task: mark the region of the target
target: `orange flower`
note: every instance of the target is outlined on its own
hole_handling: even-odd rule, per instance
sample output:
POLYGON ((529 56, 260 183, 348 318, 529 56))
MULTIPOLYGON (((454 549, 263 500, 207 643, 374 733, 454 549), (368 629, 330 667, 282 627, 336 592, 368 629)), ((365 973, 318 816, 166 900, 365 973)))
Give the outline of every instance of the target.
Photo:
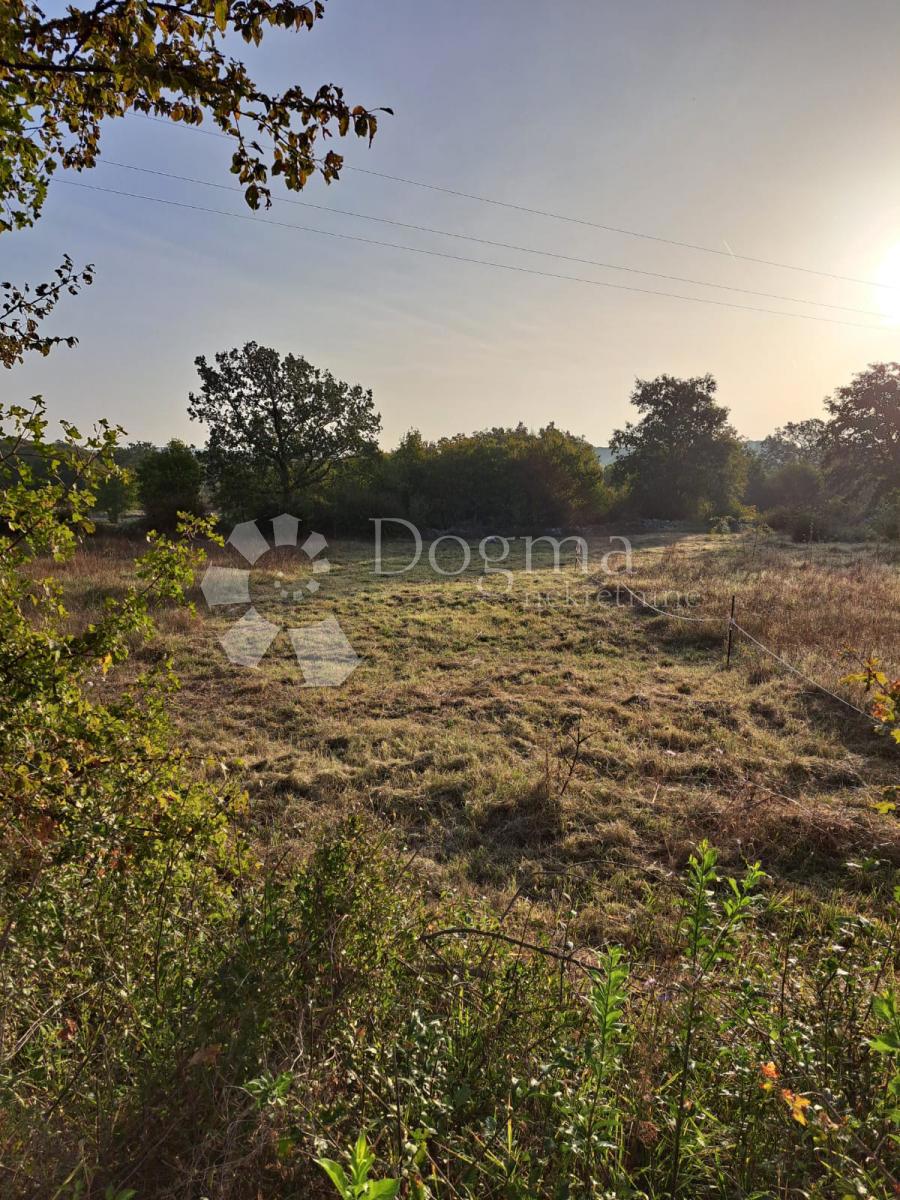
POLYGON ((768 1091, 772 1090, 774 1083, 779 1077, 779 1072, 773 1061, 760 1064, 759 1068, 762 1079, 760 1086, 763 1090, 768 1091))
POLYGON ((804 1111, 810 1106, 811 1101, 805 1097, 797 1095, 788 1089, 781 1089, 781 1095, 790 1110, 792 1118, 800 1124, 805 1126, 808 1122, 804 1111))

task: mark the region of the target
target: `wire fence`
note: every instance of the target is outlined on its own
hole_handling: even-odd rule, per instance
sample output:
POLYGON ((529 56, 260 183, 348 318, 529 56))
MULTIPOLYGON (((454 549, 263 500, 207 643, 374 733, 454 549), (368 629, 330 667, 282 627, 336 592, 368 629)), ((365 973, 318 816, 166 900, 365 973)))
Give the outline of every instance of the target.
POLYGON ((758 639, 735 620, 732 613, 724 617, 697 617, 661 608, 649 602, 645 596, 619 582, 616 587, 625 592, 643 608, 652 611, 664 617, 689 623, 724 624, 726 636, 736 632, 744 637, 762 651, 780 663, 783 667, 806 683, 867 720, 881 724, 873 715, 835 692, 820 681, 809 675, 786 659, 771 647, 758 639))
POLYGON ((775 659, 788 670, 811 686, 819 690, 853 711, 871 721, 877 720, 872 715, 845 698, 835 693, 819 681, 805 673, 755 637, 730 617, 729 622, 730 627, 737 631, 765 653, 775 659))
POLYGON ((644 595, 635 592, 626 585, 618 581, 616 585, 617 589, 623 591, 637 601, 641 608, 651 610, 663 616, 691 623, 718 623, 723 619, 719 617, 697 617, 661 608, 649 602, 644 595))

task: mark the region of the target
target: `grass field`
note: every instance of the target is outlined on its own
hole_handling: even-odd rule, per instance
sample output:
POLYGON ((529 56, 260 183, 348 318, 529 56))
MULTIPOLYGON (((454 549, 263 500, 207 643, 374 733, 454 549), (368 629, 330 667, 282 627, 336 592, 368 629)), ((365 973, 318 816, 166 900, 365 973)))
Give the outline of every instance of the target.
MULTIPOLYGON (((528 571, 521 541, 514 543, 507 574, 483 575, 476 545, 461 575, 459 543, 407 573, 408 545, 394 542, 376 575, 371 543, 333 543, 314 592, 293 551, 270 551, 250 577, 250 597, 262 616, 292 628, 336 617, 361 660, 343 686, 308 690, 285 632, 255 669, 232 665, 219 642, 247 605, 210 610, 198 586, 195 612, 160 604, 155 635, 118 666, 102 655, 84 681, 89 697, 114 702, 170 656, 182 684, 171 696, 172 739, 138 709, 116 729, 121 751, 90 733, 103 705, 71 704, 84 718, 56 775, 57 727, 49 728, 33 776, 62 793, 34 816, 6 870, 23 899, 0 979, 1 1179, 10 1196, 55 1195, 58 1200, 234 1200, 335 1194, 315 1158, 343 1160, 360 1133, 368 1137, 385 1192, 409 1200, 810 1200, 899 1194, 895 1169, 900 1021, 892 995, 900 936, 897 746, 854 708, 866 698, 842 681, 862 655, 877 655, 892 675, 900 674, 900 553, 880 545, 793 546, 770 537, 661 534, 634 538, 632 569, 598 536, 582 572, 568 543, 558 568, 544 542, 528 571), (70 827, 52 871, 22 872, 70 827), (726 668, 726 629, 732 598, 741 627, 726 668), (826 687, 812 686, 757 643, 826 687)), ((74 629, 88 624, 133 581, 137 538, 94 536, 67 564, 31 564, 60 578, 74 629)), ((17 742, 26 757, 50 691, 17 742)), ((210 550, 214 567, 245 565, 229 547, 210 550)))
MULTIPOLYGON (((209 610, 198 591, 196 614, 162 613, 160 642, 139 654, 144 665, 165 650, 172 653, 182 686, 173 706, 182 736, 203 761, 211 756, 244 782, 251 799, 251 819, 264 853, 307 847, 337 817, 361 808, 375 817, 436 887, 450 886, 488 896, 500 906, 521 890, 534 903, 561 877, 579 898, 580 935, 626 937, 636 921, 646 880, 668 877, 700 837, 710 837, 729 866, 756 857, 783 886, 825 896, 834 888, 855 895, 860 903, 900 864, 900 833, 893 817, 873 807, 896 779, 896 754, 869 721, 811 687, 738 635, 732 670, 724 670, 725 628, 732 593, 739 622, 753 635, 844 698, 862 701, 840 681, 854 665, 847 652, 874 653, 900 674, 900 575, 897 550, 878 546, 798 545, 753 536, 660 535, 635 537, 632 573, 625 573, 622 555, 609 559, 610 572, 577 569, 570 543, 557 572, 547 546, 534 548, 533 571, 527 574, 521 544, 513 543, 509 576, 484 578, 475 542, 469 571, 441 578, 424 560, 407 574, 375 576, 372 544, 351 541, 328 546, 331 568, 316 596, 308 596, 294 609, 272 606, 273 581, 294 576, 294 552, 273 551, 253 573, 254 598, 263 614, 296 626, 335 614, 363 662, 340 688, 305 689, 286 634, 280 634, 258 669, 230 665, 217 638, 244 609, 209 610), (692 623, 660 616, 610 595, 624 581, 649 600, 696 619, 692 623)), ((125 579, 135 544, 116 537, 96 540, 62 571, 77 621, 125 579)), ((383 570, 399 570, 410 560, 409 543, 388 544, 383 570)), ((461 548, 445 543, 437 565, 454 571, 460 563, 461 548)), ((598 568, 611 543, 594 539, 588 564, 598 568)), ((245 565, 229 547, 213 551, 213 562, 245 565)))

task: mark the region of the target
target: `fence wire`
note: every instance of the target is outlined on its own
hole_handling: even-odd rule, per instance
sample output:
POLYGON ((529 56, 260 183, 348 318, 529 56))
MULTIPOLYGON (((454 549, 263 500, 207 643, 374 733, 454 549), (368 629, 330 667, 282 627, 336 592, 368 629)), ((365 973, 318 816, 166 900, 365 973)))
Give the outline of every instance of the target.
POLYGON ((789 671, 812 687, 817 689, 867 720, 879 722, 869 713, 833 691, 821 682, 808 675, 753 635, 731 617, 695 617, 661 608, 651 603, 643 596, 622 583, 617 583, 617 588, 625 591, 643 608, 648 609, 664 617, 691 623, 715 623, 724 622, 726 631, 733 628, 766 654, 773 658, 789 671))

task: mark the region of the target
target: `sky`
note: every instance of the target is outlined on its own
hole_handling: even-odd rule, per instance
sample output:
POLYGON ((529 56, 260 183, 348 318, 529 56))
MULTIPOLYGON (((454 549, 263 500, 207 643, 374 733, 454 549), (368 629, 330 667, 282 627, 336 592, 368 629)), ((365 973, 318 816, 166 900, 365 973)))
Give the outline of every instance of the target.
MULTIPOLYGON (((293 353, 373 391, 388 448, 412 427, 431 438, 498 425, 558 425, 602 445, 631 415, 628 398, 637 376, 713 374, 739 433, 758 439, 786 421, 822 415, 823 398, 871 362, 900 358, 900 96, 897 86, 900 9, 895 0, 564 0, 554 5, 518 0, 441 4, 419 0, 328 0, 326 16, 311 33, 272 32, 260 48, 234 46, 263 88, 341 83, 352 103, 392 106, 371 147, 354 138, 332 143, 352 166, 593 222, 589 225, 556 220, 347 170, 331 187, 317 180, 260 216, 271 220, 593 281, 588 283, 458 261, 54 183, 38 226, 1 238, 0 274, 19 280, 45 279, 65 252, 96 267, 95 285, 58 307, 49 332, 76 333, 80 344, 19 368, 3 380, 4 400, 43 393, 50 413, 87 425, 103 416, 126 427, 129 438, 204 444, 205 431, 187 418, 187 396, 198 383, 193 359, 252 340, 293 353), (680 283, 299 207, 296 200, 567 256, 700 281, 680 283), (811 320, 621 290, 622 285, 824 318, 811 320), (898 286, 895 290, 746 262, 734 254, 898 286), (596 223, 726 251, 714 254, 604 231, 596 223), (700 285, 702 281, 789 298, 769 299, 700 285)), ((134 116, 103 126, 101 166, 83 174, 59 173, 78 182, 251 216, 239 194, 112 166, 116 162, 231 186, 228 140, 134 116)))

